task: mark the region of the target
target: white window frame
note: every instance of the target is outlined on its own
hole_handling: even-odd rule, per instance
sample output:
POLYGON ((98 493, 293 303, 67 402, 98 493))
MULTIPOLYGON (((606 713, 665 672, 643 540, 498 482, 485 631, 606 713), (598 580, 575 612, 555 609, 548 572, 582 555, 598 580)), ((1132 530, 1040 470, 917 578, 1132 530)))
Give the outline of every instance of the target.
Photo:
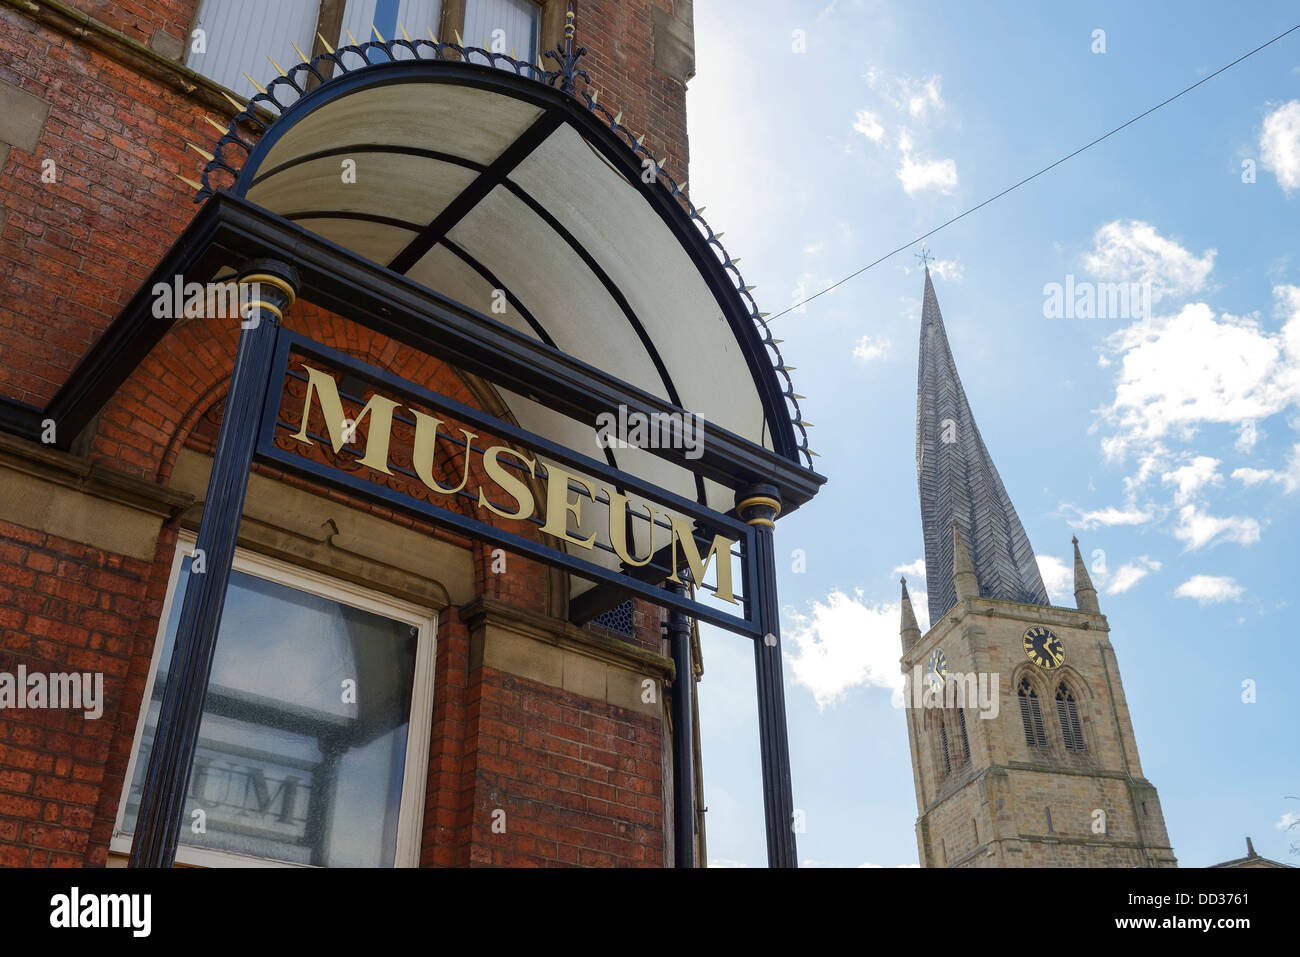
MULTIPOLYGON (((417 646, 402 791, 393 866, 397 867, 419 867, 432 721, 438 616, 435 611, 348 582, 237 547, 233 563, 234 570, 411 625, 417 629, 417 646)), ((133 781, 145 726, 145 720, 173 608, 178 609, 183 597, 177 590, 183 560, 195 551, 196 535, 183 530, 178 537, 148 676, 110 846, 111 854, 129 854, 134 833, 122 830, 128 795, 133 781)), ((307 864, 276 860, 211 848, 182 844, 177 849, 176 864, 206 867, 315 867, 307 864)))

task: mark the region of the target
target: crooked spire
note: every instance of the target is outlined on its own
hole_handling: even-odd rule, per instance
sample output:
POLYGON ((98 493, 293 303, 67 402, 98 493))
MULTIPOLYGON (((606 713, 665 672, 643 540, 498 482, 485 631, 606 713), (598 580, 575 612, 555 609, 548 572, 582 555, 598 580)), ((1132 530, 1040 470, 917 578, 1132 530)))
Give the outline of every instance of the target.
POLYGON ((977 428, 955 366, 930 274, 926 267, 918 371, 916 461, 924 538, 930 620, 935 623, 958 602, 954 557, 954 540, 964 541, 979 596, 1030 604, 1050 605, 1031 546, 977 428))

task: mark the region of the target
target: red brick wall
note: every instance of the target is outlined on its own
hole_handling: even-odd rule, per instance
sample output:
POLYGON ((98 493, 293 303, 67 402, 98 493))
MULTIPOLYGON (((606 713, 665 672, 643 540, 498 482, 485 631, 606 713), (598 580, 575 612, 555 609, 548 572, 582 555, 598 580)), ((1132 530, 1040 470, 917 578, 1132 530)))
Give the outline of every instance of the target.
POLYGON ((0 522, 0 670, 13 674, 21 663, 31 672, 101 671, 104 676, 104 714, 95 721, 78 710, 0 709, 0 864, 12 866, 69 866, 104 863, 111 815, 105 821, 103 795, 120 792, 125 760, 113 735, 124 712, 138 709, 144 677, 138 670, 137 633, 155 619, 162 600, 151 601, 153 570, 146 564, 5 522, 0 522))
POLYGON ((663 864, 663 819, 659 723, 656 719, 485 667, 476 672, 469 690, 467 731, 477 744, 467 763, 473 767, 474 801, 470 809, 470 863, 509 866, 575 865, 588 866, 658 866, 663 864), (493 811, 504 810, 504 832, 493 832, 493 811))
POLYGON ((64 0, 71 6, 143 44, 148 46, 156 30, 161 30, 168 35, 177 38, 188 38, 192 21, 200 0, 64 0))
MULTIPOLYGON (((193 192, 172 174, 195 177, 203 162, 183 145, 215 140, 202 106, 70 36, 0 5, 0 79, 44 100, 51 108, 35 153, 12 149, 0 177, 0 395, 40 406, 49 400, 191 219, 193 192), (57 182, 41 182, 44 159, 56 162, 57 182)), ((489 669, 469 669, 469 633, 453 607, 440 618, 423 864, 661 864, 663 852, 659 722, 655 719, 489 669), (491 811, 506 810, 506 833, 492 833, 491 811)), ((103 671, 106 712, 97 722, 67 710, 0 711, 0 865, 104 865, 107 855, 174 554, 177 526, 164 526, 152 564, 45 535, 42 531, 0 522, 0 670, 103 671)), ((181 447, 203 448, 212 440, 210 410, 221 406, 238 336, 234 324, 194 321, 174 328, 103 411, 90 437, 89 458, 103 466, 166 485, 181 447)), ((651 0, 582 0, 578 35, 602 103, 619 110, 676 179, 686 179, 686 124, 683 86, 653 69, 651 0)), ((471 405, 479 404, 458 375, 437 361, 304 303, 286 319, 290 328, 471 405)), ((188 36, 196 0, 72 0, 73 6, 148 46, 157 29, 175 39, 188 36)), ((549 572, 540 564, 512 556, 505 576, 490 573, 490 548, 474 544, 477 591, 536 613, 549 611, 549 572)), ((635 643, 660 651, 659 611, 637 602, 635 643)), ((461 540, 412 518, 370 505, 375 513, 431 535, 461 540)))
POLYGON ((51 108, 35 154, 12 149, 0 175, 0 201, 6 212, 0 234, 0 282, 5 290, 0 316, 0 394, 42 406, 65 380, 75 364, 144 281, 152 267, 194 215, 193 191, 174 177, 178 171, 192 178, 202 162, 184 144, 210 142, 215 131, 203 121, 199 105, 50 27, 38 24, 8 6, 0 6, 0 79, 45 100, 51 108), (42 183, 42 159, 54 159, 58 171, 56 183, 42 183))
POLYGON ((673 11, 673 0, 581 0, 576 5, 577 43, 588 50, 581 64, 592 77, 592 90, 599 92, 598 102, 612 111, 624 113, 621 124, 638 134, 646 133, 644 145, 658 159, 667 159, 666 170, 678 183, 687 181, 688 149, 685 85, 654 68, 652 7, 673 11))

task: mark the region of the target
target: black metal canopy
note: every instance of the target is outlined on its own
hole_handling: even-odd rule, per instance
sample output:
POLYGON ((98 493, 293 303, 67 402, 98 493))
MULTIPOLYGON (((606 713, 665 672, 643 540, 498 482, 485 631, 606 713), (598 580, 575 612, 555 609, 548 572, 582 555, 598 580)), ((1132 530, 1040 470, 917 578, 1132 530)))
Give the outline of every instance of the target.
POLYGON ((501 321, 547 344, 588 360, 688 410, 699 412, 789 459, 810 464, 806 429, 784 361, 731 256, 662 164, 594 95, 574 91, 582 49, 550 52, 561 68, 554 72, 489 51, 429 40, 374 41, 329 51, 274 78, 233 121, 204 172, 200 198, 214 189, 213 179, 231 179, 227 189, 482 312, 499 289, 501 321))
MULTIPOLYGON (((281 72, 230 121, 203 173, 197 200, 207 203, 150 280, 87 357, 47 409, 65 436, 74 436, 168 328, 148 312, 148 290, 179 275, 200 281, 232 275, 248 257, 292 255, 302 274, 300 296, 491 381, 518 424, 563 446, 602 455, 613 466, 722 513, 732 510, 736 489, 760 481, 774 484, 788 513, 809 499, 824 480, 811 470, 806 428, 784 359, 732 258, 659 161, 592 94, 574 92, 579 52, 551 52, 561 69, 552 72, 488 51, 425 40, 398 40, 343 47, 281 72), (621 411, 687 417, 699 426, 694 448, 603 447, 596 423, 621 411)), ((570 593, 583 620, 615 603, 612 591, 573 581, 570 593)))
MULTIPOLYGON (((281 254, 272 243, 307 241, 291 223, 350 252, 331 265, 321 243, 321 274, 305 273, 302 297, 364 322, 377 311, 398 340, 423 348, 436 333, 426 318, 378 307, 375 285, 421 291, 474 317, 481 338, 520 346, 524 364, 537 364, 540 344, 550 364, 563 357, 589 367, 578 374, 632 386, 662 410, 694 413, 705 421, 704 452, 725 431, 756 447, 717 474, 703 460, 684 470, 645 448, 607 449, 609 462, 725 512, 738 478, 777 482, 787 511, 799 507, 824 480, 805 468, 797 480, 788 463, 811 466, 806 428, 784 360, 730 254, 661 164, 593 93, 578 92, 580 49, 551 51, 556 71, 476 48, 410 39, 348 45, 281 72, 234 117, 204 170, 197 201, 211 200, 157 271, 195 278, 199 257, 214 278, 238 263, 210 255, 238 219, 242 255, 253 233, 270 241, 254 255, 281 254), (339 290, 338 273, 363 273, 350 293, 339 290), (743 468, 754 455, 779 473, 743 468)), ((451 354, 440 341, 435 353, 494 380, 519 424, 574 447, 594 448, 596 415, 616 410, 622 397, 613 393, 577 408, 561 408, 533 388, 535 376, 511 374, 504 349, 491 349, 502 364, 451 354)), ((112 386, 130 373, 124 358, 141 356, 161 336, 157 319, 144 329, 130 319, 141 304, 137 295, 47 409, 61 422, 84 423, 112 386)))

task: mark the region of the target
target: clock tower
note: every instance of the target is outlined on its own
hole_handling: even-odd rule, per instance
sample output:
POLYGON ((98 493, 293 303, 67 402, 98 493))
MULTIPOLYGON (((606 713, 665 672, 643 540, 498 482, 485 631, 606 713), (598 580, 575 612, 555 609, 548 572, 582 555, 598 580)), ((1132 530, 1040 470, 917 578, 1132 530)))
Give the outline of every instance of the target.
POLYGON ((1177 866, 1155 788, 1144 776, 1108 625, 1075 539, 1074 556, 1075 608, 1052 607, 1027 537, 976 426, 954 364, 928 267, 922 312, 918 388, 916 458, 924 537, 930 629, 920 632, 905 580, 902 588, 901 663, 906 682, 906 715, 918 806, 917 835, 921 866, 1076 867, 1134 867, 1177 866))

